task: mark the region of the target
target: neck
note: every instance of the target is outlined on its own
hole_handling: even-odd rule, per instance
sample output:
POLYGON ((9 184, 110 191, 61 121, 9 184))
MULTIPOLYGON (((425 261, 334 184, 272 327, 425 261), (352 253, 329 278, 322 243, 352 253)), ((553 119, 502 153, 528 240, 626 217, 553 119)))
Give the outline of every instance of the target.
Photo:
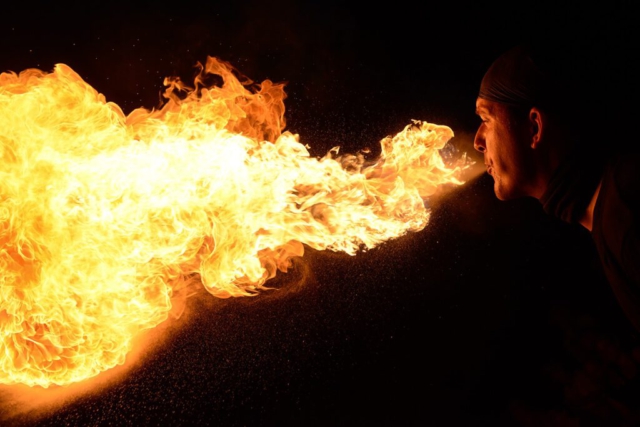
POLYGON ((589 230, 591 229, 593 220, 593 213, 598 194, 598 188, 604 163, 603 159, 589 152, 577 151, 567 156, 551 177, 547 185, 544 193, 539 199, 547 213, 551 214, 566 222, 573 223, 579 223, 589 230))

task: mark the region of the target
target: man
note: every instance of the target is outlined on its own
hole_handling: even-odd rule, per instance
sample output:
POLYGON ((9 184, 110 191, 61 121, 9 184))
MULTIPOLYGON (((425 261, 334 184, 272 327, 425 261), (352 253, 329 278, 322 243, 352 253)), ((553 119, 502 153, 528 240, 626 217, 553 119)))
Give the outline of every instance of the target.
POLYGON ((640 175, 636 157, 626 150, 613 150, 617 135, 610 131, 618 128, 609 119, 615 115, 603 113, 614 106, 604 97, 599 97, 594 82, 602 76, 582 72, 589 69, 589 63, 577 61, 568 51, 557 50, 553 52, 521 44, 498 57, 483 76, 476 104, 476 112, 482 120, 474 140, 474 147, 483 154, 487 170, 494 180, 494 191, 498 199, 507 200, 523 197, 533 197, 539 200, 546 212, 570 223, 579 223, 591 233, 607 278, 621 307, 635 328, 640 331, 640 175))

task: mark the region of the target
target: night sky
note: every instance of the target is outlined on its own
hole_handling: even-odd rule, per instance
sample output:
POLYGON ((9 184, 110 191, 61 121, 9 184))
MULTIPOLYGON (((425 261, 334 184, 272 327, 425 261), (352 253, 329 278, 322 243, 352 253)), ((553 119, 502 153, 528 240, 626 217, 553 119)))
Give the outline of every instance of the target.
MULTIPOLYGON (((277 290, 253 298, 217 299, 202 290, 188 301, 184 316, 165 327, 138 349, 136 362, 121 375, 99 381, 93 392, 79 397, 54 390, 34 394, 21 387, 0 386, 0 424, 11 426, 211 425, 222 426, 601 426, 631 425, 640 420, 640 339, 622 314, 601 272, 588 232, 546 216, 536 200, 497 201, 490 176, 476 173, 466 183, 431 203, 432 217, 427 227, 355 256, 307 249, 291 271, 272 280, 277 290)), ((140 2, 135 6, 110 2, 83 3, 75 6, 16 4, 3 11, 0 26, 0 72, 37 68, 50 72, 56 63, 64 63, 126 113, 138 107, 159 108, 164 76, 178 76, 192 82, 196 64, 211 55, 229 62, 253 81, 285 82, 287 130, 298 134, 314 156, 322 156, 335 145, 350 153, 367 147, 375 151, 381 138, 399 132, 415 118, 452 127, 454 151, 482 162, 473 150, 472 139, 479 122, 474 113, 476 94, 484 71, 498 54, 521 41, 543 37, 591 54, 590 75, 598 77, 589 89, 604 107, 585 119, 585 126, 629 127, 636 117, 633 108, 638 49, 631 2, 610 2, 595 9, 578 2, 541 2, 501 7, 484 2, 397 2, 348 6, 341 2, 251 1, 243 2, 140 2)))

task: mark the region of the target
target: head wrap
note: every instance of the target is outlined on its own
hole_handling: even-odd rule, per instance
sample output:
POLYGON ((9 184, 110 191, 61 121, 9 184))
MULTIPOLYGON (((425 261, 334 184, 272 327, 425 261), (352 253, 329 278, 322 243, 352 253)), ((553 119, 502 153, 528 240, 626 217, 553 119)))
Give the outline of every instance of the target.
POLYGON ((491 101, 518 107, 531 106, 537 102, 546 79, 544 74, 539 69, 523 46, 517 46, 503 54, 494 61, 483 77, 478 97, 491 101))
POLYGON ((569 71, 567 66, 569 63, 566 59, 570 57, 566 52, 550 49, 546 50, 531 45, 523 44, 514 47, 504 53, 493 62, 485 74, 481 83, 478 97, 487 100, 504 104, 515 107, 529 108, 534 106, 540 108, 560 110, 574 110, 579 104, 578 93, 575 89, 576 74, 569 71))

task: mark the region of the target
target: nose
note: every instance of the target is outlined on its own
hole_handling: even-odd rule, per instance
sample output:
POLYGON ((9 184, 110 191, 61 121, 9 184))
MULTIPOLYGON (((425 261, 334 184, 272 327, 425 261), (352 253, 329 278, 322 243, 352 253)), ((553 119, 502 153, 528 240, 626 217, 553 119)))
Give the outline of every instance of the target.
POLYGON ((474 147, 478 152, 483 153, 486 151, 486 147, 485 140, 481 133, 481 129, 478 129, 475 136, 474 141, 474 147))

